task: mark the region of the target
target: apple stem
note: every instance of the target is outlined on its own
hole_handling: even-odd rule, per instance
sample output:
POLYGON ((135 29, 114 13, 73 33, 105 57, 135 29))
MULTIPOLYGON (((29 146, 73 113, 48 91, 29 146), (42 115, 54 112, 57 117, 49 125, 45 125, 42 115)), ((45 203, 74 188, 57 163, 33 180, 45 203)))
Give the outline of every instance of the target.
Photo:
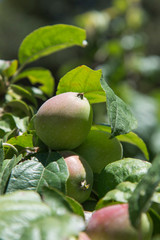
POLYGON ((87 184, 86 180, 85 180, 81 182, 81 184, 80 188, 83 190, 87 190, 89 188, 90 184, 87 184))
POLYGON ((82 93, 78 93, 77 96, 78 97, 81 99, 85 98, 84 97, 84 94, 82 93))

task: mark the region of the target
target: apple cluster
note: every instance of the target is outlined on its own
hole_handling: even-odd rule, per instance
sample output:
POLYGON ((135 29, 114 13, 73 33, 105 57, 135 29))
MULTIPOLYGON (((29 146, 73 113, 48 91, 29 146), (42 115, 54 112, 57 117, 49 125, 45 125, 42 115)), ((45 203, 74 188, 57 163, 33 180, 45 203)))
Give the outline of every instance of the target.
MULTIPOLYGON (((108 164, 121 159, 123 151, 121 144, 116 138, 110 138, 110 133, 105 132, 105 131, 92 128, 93 120, 93 113, 91 105, 83 93, 71 92, 67 92, 55 96, 49 99, 41 106, 36 115, 34 121, 35 129, 38 136, 44 144, 46 144, 51 150, 56 151, 63 157, 68 169, 69 176, 66 185, 66 194, 76 200, 80 203, 85 204, 95 190, 94 188, 97 177, 108 164)), ((130 225, 128 210, 128 204, 119 204, 112 206, 103 208, 94 212, 88 223, 86 230, 86 233, 81 233, 79 240, 91 239, 96 240, 116 240, 127 239, 134 240, 139 239, 137 231, 130 225)), ((142 239, 148 240, 151 232, 151 225, 147 215, 144 215, 142 221, 142 239)))

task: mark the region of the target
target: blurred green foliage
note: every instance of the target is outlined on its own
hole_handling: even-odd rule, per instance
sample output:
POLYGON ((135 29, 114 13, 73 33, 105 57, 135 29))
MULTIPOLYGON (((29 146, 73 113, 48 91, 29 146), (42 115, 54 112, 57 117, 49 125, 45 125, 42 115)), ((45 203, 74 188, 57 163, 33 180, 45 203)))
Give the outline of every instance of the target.
MULTIPOLYGON (((160 69, 160 46, 159 42, 160 38, 159 26, 160 20, 160 1, 138 0, 120 0, 106 1, 102 0, 86 1, 65 0, 61 1, 57 0, 53 1, 49 0, 44 1, 32 0, 25 1, 15 0, 1 0, 0 5, 0 58, 8 60, 16 59, 19 45, 25 36, 35 29, 42 26, 57 23, 66 23, 81 27, 87 30, 87 34, 88 46, 83 49, 76 47, 71 50, 66 49, 60 53, 38 60, 30 66, 43 66, 49 68, 57 82, 68 71, 80 65, 86 65, 94 69, 102 69, 104 77, 116 94, 129 104, 138 121, 138 127, 135 132, 146 142, 150 155, 151 160, 160 150, 160 83, 159 79, 160 69)), ((94 120, 96 123, 105 121, 106 117, 105 104, 95 104, 94 108, 95 112, 94 120)), ((140 153, 132 146, 124 145, 124 157, 142 157, 140 153)))

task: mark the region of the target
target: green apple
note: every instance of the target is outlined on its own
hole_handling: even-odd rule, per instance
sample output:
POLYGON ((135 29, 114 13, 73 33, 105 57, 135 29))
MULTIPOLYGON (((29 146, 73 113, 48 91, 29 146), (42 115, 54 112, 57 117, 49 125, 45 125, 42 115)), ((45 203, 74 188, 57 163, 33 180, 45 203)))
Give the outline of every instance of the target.
POLYGON ((114 161, 118 160, 122 158, 122 147, 120 142, 115 138, 110 138, 111 134, 101 130, 97 130, 91 129, 91 130, 88 135, 84 142, 78 147, 74 150, 75 152, 85 158, 91 167, 93 171, 93 173, 100 173, 103 168, 108 164, 114 161))
POLYGON ((91 128, 93 115, 91 106, 87 100, 82 93, 66 92, 53 97, 47 100, 40 108, 35 116, 34 121, 35 129, 38 136, 47 146, 54 150, 71 150, 80 145, 84 141, 88 134, 91 128))
POLYGON ((59 151, 60 155, 64 158, 66 164, 69 172, 69 177, 66 184, 66 195, 67 195, 73 198, 79 202, 81 203, 87 200, 89 197, 91 193, 93 182, 93 173, 89 165, 85 160, 85 159, 75 153, 71 151, 59 151))
POLYGON ((139 240, 137 239, 145 240, 149 240, 151 239, 152 231, 153 228, 151 219, 146 213, 142 213, 141 224, 139 231, 134 228, 131 224, 129 218, 128 208, 128 204, 127 203, 125 204, 118 204, 105 207, 98 210, 94 212, 89 221, 86 230, 86 232, 91 239, 94 240, 139 240), (141 236, 141 238, 138 237, 141 236))

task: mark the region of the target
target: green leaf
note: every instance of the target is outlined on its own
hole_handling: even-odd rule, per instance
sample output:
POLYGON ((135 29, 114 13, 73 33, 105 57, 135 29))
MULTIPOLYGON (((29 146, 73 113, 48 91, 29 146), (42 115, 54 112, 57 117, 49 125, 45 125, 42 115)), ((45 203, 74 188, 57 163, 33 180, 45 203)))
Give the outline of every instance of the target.
POLYGON ((15 116, 9 113, 4 113, 2 116, 1 120, 2 118, 2 122, 3 120, 6 124, 6 128, 9 130, 14 129, 16 127, 16 123, 14 117, 15 116))
POLYGON ((13 100, 11 101, 6 103, 5 106, 6 107, 10 107, 14 109, 15 112, 16 110, 21 112, 27 115, 28 116, 32 115, 31 114, 29 106, 23 101, 21 100, 13 100))
POLYGON ((36 221, 30 224, 30 226, 25 230, 24 231, 20 240, 37 240, 41 239, 42 240, 48 240, 55 239, 60 240, 71 239, 71 236, 74 240, 76 235, 77 236, 80 231, 84 230, 84 223, 81 218, 75 215, 67 214, 66 214, 62 216, 56 216, 50 217, 48 216, 42 217, 36 221), (35 235, 35 231, 36 233, 36 238, 35 235))
POLYGON ((11 84, 10 87, 11 90, 15 92, 15 93, 19 95, 23 98, 25 98, 31 102, 36 106, 37 106, 37 102, 35 98, 31 93, 32 92, 30 92, 23 87, 19 86, 20 85, 11 84))
POLYGON ((0 194, 3 194, 7 183, 13 167, 15 167, 22 159, 22 155, 19 155, 17 158, 14 154, 14 157, 11 159, 5 159, 3 162, 3 163, 0 179, 0 194))
POLYGON ((108 191, 112 190, 120 183, 125 181, 129 181, 135 183, 135 182, 139 182, 142 178, 148 171, 148 170, 151 166, 151 163, 148 162, 143 160, 132 158, 124 158, 124 159, 113 162, 107 165, 102 171, 99 175, 98 177, 96 189, 100 197, 103 197, 108 191))
POLYGON ((35 97, 43 100, 44 101, 48 100, 47 99, 47 97, 43 94, 45 93, 41 91, 43 90, 39 90, 41 89, 36 87, 30 86, 26 86, 26 89, 32 93, 35 97))
POLYGON ((141 214, 149 209, 151 203, 151 199, 156 189, 156 188, 160 182, 160 176, 159 172, 160 166, 160 155, 157 155, 153 162, 152 161, 152 166, 148 171, 147 173, 142 179, 137 186, 134 192, 129 200, 129 212, 130 218, 132 225, 137 229, 141 218, 141 214))
POLYGON ((2 72, 10 66, 9 62, 10 63, 9 61, 1 60, 0 61, 0 74, 2 74, 2 72))
POLYGON ((44 187, 42 192, 43 200, 46 203, 55 211, 56 210, 59 215, 63 215, 65 213, 72 212, 84 218, 84 214, 82 206, 76 201, 73 199, 67 196, 61 192, 54 188, 50 188, 44 187))
POLYGON ((69 173, 66 165, 64 160, 59 154, 55 152, 50 152, 52 153, 39 153, 37 154, 29 160, 27 160, 17 165, 12 171, 7 190, 7 192, 10 192, 18 190, 34 190, 38 192, 41 192, 44 186, 55 188, 65 193, 66 189, 66 182, 68 178, 69 173))
POLYGON ((0 175, 1 177, 2 168, 4 157, 3 144, 2 140, 0 138, 0 175))
POLYGON ((56 24, 58 25, 48 26, 42 27, 34 31, 27 36, 22 42, 19 49, 19 60, 20 64, 26 64, 35 60, 39 58, 50 54, 68 47, 75 46, 73 45, 83 46, 83 41, 85 40, 86 36, 85 30, 70 25, 60 24, 56 24))
POLYGON ((117 135, 125 134, 129 132, 137 127, 137 122, 131 111, 129 107, 123 100, 118 97, 108 85, 104 78, 102 76, 101 81, 101 85, 105 91, 106 92, 107 102, 107 110, 111 127, 111 133, 112 137, 116 136, 117 135))
POLYGON ((25 148, 31 148, 35 147, 33 145, 33 136, 34 135, 25 133, 22 135, 10 138, 10 139, 6 142, 11 144, 14 145, 19 146, 25 148))
POLYGON ((70 206, 66 200, 66 199, 65 195, 61 192, 54 188, 52 188, 44 187, 42 191, 43 201, 48 205, 55 211, 56 211, 58 215, 62 215, 66 213, 72 212, 72 210, 70 206))
POLYGON ((129 132, 129 133, 122 135, 117 136, 117 139, 122 142, 127 142, 136 146, 142 151, 146 159, 149 160, 149 153, 147 147, 145 143, 138 135, 133 132, 129 132))
MULTIPOLYGON (((115 137, 121 142, 126 142, 134 145, 140 149, 143 153, 147 160, 149 160, 149 155, 146 144, 144 142, 138 135, 132 132, 130 132, 128 133, 123 135, 119 135, 115 137)), ((92 129, 95 129, 105 131, 111 133, 111 127, 107 125, 104 124, 100 125, 96 124, 98 125, 94 125, 93 124, 92 129)))
POLYGON ((5 76, 9 77, 13 76, 17 69, 18 65, 18 61, 16 60, 11 60, 13 61, 9 61, 9 67, 4 70, 3 73, 5 76))
POLYGON ((105 92, 103 90, 100 84, 100 79, 102 74, 101 70, 96 70, 98 71, 93 70, 86 66, 82 65, 70 71, 61 78, 58 85, 56 94, 60 94, 66 92, 77 92, 84 93, 85 96, 89 101, 92 105, 92 103, 105 102, 106 100, 105 92))
POLYGON ((27 117, 20 118, 10 113, 6 113, 2 116, 2 120, 0 120, 0 129, 4 130, 5 132, 9 132, 13 130, 19 131, 17 132, 19 133, 23 133, 27 131, 29 123, 29 119, 28 115, 27 117))
POLYGON ((22 118, 20 118, 16 116, 12 115, 13 118, 15 122, 16 126, 19 131, 19 132, 23 133, 27 131, 29 123, 29 116, 26 116, 22 118))
POLYGON ((5 132, 7 132, 11 131, 10 125, 5 121, 4 120, 0 120, 0 129, 4 131, 5 132))
POLYGON ((50 71, 44 68, 32 68, 25 70, 19 74, 13 79, 12 83, 14 83, 24 78, 28 78, 32 85, 38 84, 42 85, 39 87, 43 92, 44 93, 49 96, 52 96, 54 91, 54 79, 50 71))
POLYGON ((129 198, 131 197, 131 195, 136 187, 137 183, 133 183, 129 182, 125 181, 127 182, 122 182, 115 187, 116 188, 112 190, 107 193, 104 197, 99 200, 96 206, 96 209, 99 209, 114 203, 127 203, 129 198))
POLYGON ((154 209, 150 208, 149 210, 149 214, 152 220, 153 224, 153 232, 152 236, 154 236, 156 237, 151 239, 153 240, 159 240, 160 238, 159 239, 160 235, 160 230, 159 226, 160 220, 160 216, 154 209))
POLYGON ((6 194, 0 197, 0 237, 5 240, 40 240, 49 240, 54 239, 61 240, 68 239, 72 236, 76 236, 79 232, 84 230, 84 222, 82 218, 73 214, 69 214, 59 215, 55 213, 57 209, 53 210, 52 208, 42 201, 41 197, 36 193, 32 191, 19 191, 10 194, 6 194))
MULTIPOLYGON (((96 206, 96 209, 98 209, 102 208, 111 204, 120 203, 127 203, 131 197, 138 183, 136 182, 132 183, 132 182, 125 181, 118 184, 114 189, 107 192, 105 196, 99 200, 96 206)), ((160 192, 157 192, 157 188, 155 193, 154 191, 151 201, 152 202, 151 207, 153 209, 158 213, 156 214, 160 214, 159 203, 160 205, 160 192)))
POLYGON ((66 196, 66 199, 70 206, 73 212, 78 215, 84 218, 85 218, 83 209, 81 204, 74 199, 68 196, 66 196))
POLYGON ((17 70, 18 62, 17 60, 8 61, 4 60, 0 60, 0 74, 4 75, 8 77, 12 76, 15 72, 17 70))

